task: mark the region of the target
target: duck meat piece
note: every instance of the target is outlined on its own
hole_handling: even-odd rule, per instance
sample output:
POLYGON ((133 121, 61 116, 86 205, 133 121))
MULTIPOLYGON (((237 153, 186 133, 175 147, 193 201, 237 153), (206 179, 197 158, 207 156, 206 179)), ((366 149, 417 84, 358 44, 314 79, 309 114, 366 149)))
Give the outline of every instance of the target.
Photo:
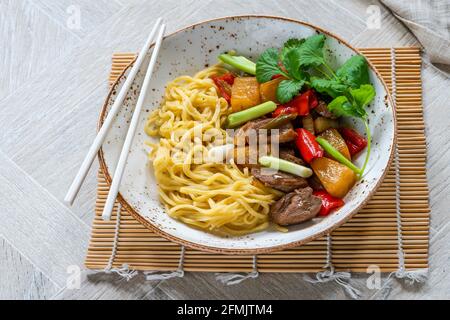
POLYGON ((249 141, 249 136, 250 130, 254 130, 256 131, 262 128, 269 123, 272 119, 271 118, 267 118, 265 119, 260 119, 249 121, 242 126, 238 129, 235 135, 235 140, 236 142, 238 138, 245 137, 245 142, 248 143, 249 141))
POLYGON ((286 145, 281 147, 280 146, 279 153, 280 158, 282 158, 287 155, 295 156, 295 151, 293 147, 287 146, 286 145))
POLYGON ((327 103, 322 100, 320 100, 317 107, 314 110, 320 115, 324 117, 332 119, 336 119, 337 117, 328 109, 327 104, 327 103))
POLYGON ((299 158, 295 155, 295 151, 293 149, 284 147, 281 147, 279 151, 279 158, 288 161, 301 165, 305 166, 306 165, 304 161, 300 158, 299 158))
POLYGON ((313 188, 313 190, 324 190, 324 188, 322 184, 317 176, 318 175, 313 175, 307 179, 309 186, 313 188))
MULTIPOLYGON (((301 177, 288 173, 273 170, 273 172, 262 173, 261 168, 257 167, 253 167, 251 170, 251 174, 257 179, 263 183, 264 185, 283 192, 290 192, 294 190, 299 188, 303 188, 308 186, 307 180, 301 177)), ((270 170, 269 168, 265 170, 270 170)))
MULTIPOLYGON (((288 123, 284 125, 279 128, 278 141, 278 143, 285 143, 293 141, 297 138, 297 134, 294 129, 294 128, 291 122, 288 123)), ((274 138, 276 139, 276 135, 274 138)))
MULTIPOLYGON (((236 133, 235 138, 236 139, 243 137, 245 137, 245 142, 249 144, 249 138, 250 130, 254 130, 256 135, 258 135, 258 131, 265 128, 273 119, 269 118, 259 119, 248 122, 238 129, 236 133)), ((294 129, 292 124, 289 122, 282 125, 278 128, 279 132, 278 137, 273 138, 278 139, 278 143, 284 143, 288 142, 293 141, 297 138, 297 134, 294 129)), ((271 140, 270 129, 268 129, 268 135, 267 140, 271 140)))
POLYGON ((315 217, 320 211, 322 204, 322 200, 312 194, 313 190, 309 187, 298 189, 285 195, 274 204, 272 205, 270 213, 271 220, 275 223, 284 226, 301 223, 309 220, 315 217))

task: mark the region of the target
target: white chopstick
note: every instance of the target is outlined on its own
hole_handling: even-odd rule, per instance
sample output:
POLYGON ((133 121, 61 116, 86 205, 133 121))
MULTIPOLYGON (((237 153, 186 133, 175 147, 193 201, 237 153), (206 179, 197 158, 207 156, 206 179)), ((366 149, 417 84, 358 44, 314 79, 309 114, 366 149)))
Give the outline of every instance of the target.
POLYGON ((155 64, 157 59, 164 35, 166 25, 162 24, 156 39, 155 45, 149 64, 136 105, 125 140, 123 145, 118 163, 116 168, 102 215, 103 220, 109 220, 111 216, 122 178, 125 169, 128 156, 135 133, 137 128, 140 115, 149 86, 155 64))
POLYGON ((72 205, 77 195, 98 152, 103 143, 109 129, 124 100, 133 81, 145 58, 152 43, 157 30, 162 21, 162 18, 158 18, 145 44, 142 48, 127 78, 115 100, 104 122, 92 144, 86 156, 83 161, 81 166, 68 191, 64 201, 69 204, 72 205))

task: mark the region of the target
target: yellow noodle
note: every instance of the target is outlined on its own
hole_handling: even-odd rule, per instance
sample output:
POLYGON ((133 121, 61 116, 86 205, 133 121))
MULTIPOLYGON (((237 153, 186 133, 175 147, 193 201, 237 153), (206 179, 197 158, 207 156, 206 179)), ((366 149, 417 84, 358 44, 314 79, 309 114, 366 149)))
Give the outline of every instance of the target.
POLYGON ((269 217, 270 205, 280 196, 279 192, 254 182, 247 169, 241 171, 234 163, 222 164, 207 162, 196 163, 194 159, 196 153, 207 152, 205 137, 213 136, 224 142, 226 135, 221 126, 229 112, 228 102, 219 97, 213 82, 209 77, 213 75, 224 74, 226 70, 218 66, 214 66, 197 73, 194 77, 186 76, 178 77, 167 85, 161 106, 152 113, 148 119, 145 129, 147 135, 160 138, 158 143, 147 143, 152 148, 149 156, 152 163, 159 190, 160 198, 170 216, 192 226, 218 234, 227 235, 242 235, 263 230, 269 226, 269 217), (203 134, 203 141, 195 144, 194 135, 197 129, 203 134), (181 163, 175 159, 182 159, 181 163))

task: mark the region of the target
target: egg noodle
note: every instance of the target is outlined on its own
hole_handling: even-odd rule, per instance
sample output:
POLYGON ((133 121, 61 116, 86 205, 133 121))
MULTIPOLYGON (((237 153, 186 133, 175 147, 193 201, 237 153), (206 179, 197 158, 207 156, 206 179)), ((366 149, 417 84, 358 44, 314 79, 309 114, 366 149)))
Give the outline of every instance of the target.
POLYGON ((197 154, 205 155, 211 143, 218 145, 225 144, 227 134, 221 127, 230 111, 227 101, 219 96, 211 76, 224 74, 227 70, 219 66, 214 66, 201 71, 194 76, 181 76, 167 84, 163 101, 160 107, 152 112, 148 119, 145 130, 148 135, 159 138, 159 143, 147 143, 151 148, 149 155, 158 185, 160 198, 170 216, 192 226, 221 235, 242 235, 263 230, 269 226, 269 216, 270 206, 282 193, 266 187, 252 178, 247 168, 241 170, 231 161, 227 163, 210 162, 202 156, 200 161, 196 158, 197 154))

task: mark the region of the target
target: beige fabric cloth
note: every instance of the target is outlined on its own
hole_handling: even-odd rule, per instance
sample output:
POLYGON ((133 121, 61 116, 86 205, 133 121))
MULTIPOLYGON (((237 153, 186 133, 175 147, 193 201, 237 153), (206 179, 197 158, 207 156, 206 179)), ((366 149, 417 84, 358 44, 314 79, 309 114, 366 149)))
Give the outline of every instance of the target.
POLYGON ((397 18, 405 24, 421 43, 428 55, 432 63, 444 64, 450 66, 450 0, 379 0, 390 9, 397 18))

